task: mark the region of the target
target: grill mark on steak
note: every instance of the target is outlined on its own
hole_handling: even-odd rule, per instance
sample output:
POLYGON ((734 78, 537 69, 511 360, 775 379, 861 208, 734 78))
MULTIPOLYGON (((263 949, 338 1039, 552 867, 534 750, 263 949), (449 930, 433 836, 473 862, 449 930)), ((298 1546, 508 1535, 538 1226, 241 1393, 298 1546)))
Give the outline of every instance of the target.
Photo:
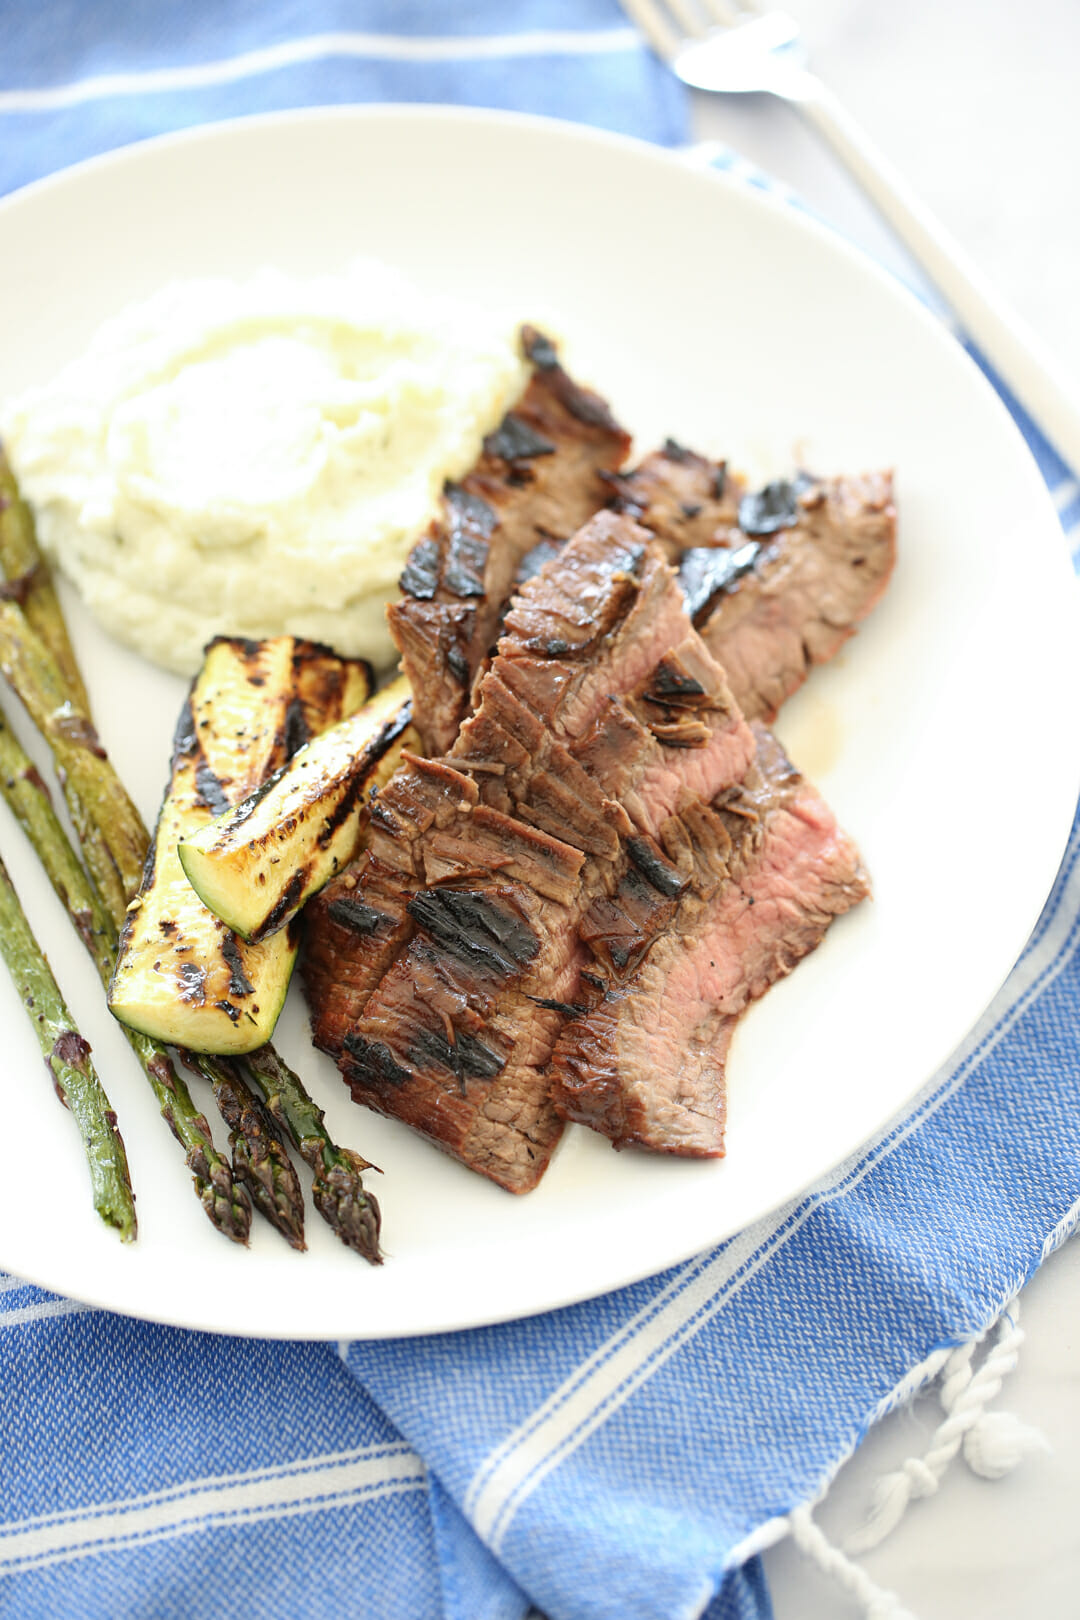
POLYGON ((485 454, 510 462, 517 462, 555 453, 556 447, 553 441, 540 434, 526 419, 511 410, 505 416, 499 428, 483 440, 485 454))
POLYGON ((516 588, 536 576, 544 565, 560 554, 564 542, 546 538, 537 542, 521 559, 516 570, 514 584, 516 588))
POLYGON ((677 564, 693 622, 727 673, 731 688, 747 719, 773 720, 782 703, 800 686, 813 665, 828 661, 878 602, 895 563, 896 515, 889 472, 818 480, 805 472, 749 492, 720 465, 670 443, 648 457, 632 472, 608 477, 612 504, 651 530, 677 564), (718 481, 719 497, 709 486, 718 481))
MULTIPOLYGON (((747 717, 772 721, 783 702, 802 684, 813 665, 829 661, 882 596, 896 560, 896 518, 891 473, 806 482, 797 497, 795 521, 759 543, 750 566, 699 609, 695 617, 705 643, 724 666, 734 693, 747 717)), ((741 536, 735 532, 731 543, 740 547, 741 536)))
POLYGON ((695 547, 684 552, 679 560, 679 574, 690 615, 695 624, 700 624, 715 607, 723 593, 731 590, 738 580, 753 569, 761 554, 761 543, 757 540, 748 540, 744 544, 731 547, 695 547))
POLYGON ((407 595, 426 602, 434 597, 439 584, 441 561, 439 541, 433 533, 429 533, 414 544, 410 552, 399 582, 401 590, 407 595))
POLYGON ((498 522, 498 512, 486 501, 460 484, 447 483, 443 495, 446 529, 446 541, 441 582, 451 595, 458 598, 482 598, 485 592, 484 577, 490 539, 498 522))
POLYGON ((638 836, 627 840, 627 852, 632 863, 651 886, 660 894, 669 899, 677 898, 687 886, 688 880, 660 851, 651 838, 638 836))
POLYGON ((534 960, 540 945, 515 906, 510 892, 504 896, 477 890, 448 889, 419 891, 408 904, 408 912, 423 932, 449 953, 483 969, 490 969, 504 977, 510 977, 534 960))
POLYGON ((661 918, 651 941, 640 940, 623 963, 611 950, 612 920, 619 912, 631 919, 625 882, 604 910, 594 905, 582 931, 607 979, 607 986, 588 1014, 565 1024, 551 1061, 552 1095, 559 1114, 607 1134, 618 1148, 632 1143, 683 1156, 722 1156, 725 1114, 724 1059, 735 1022, 744 1009, 818 945, 832 920, 866 896, 869 885, 857 852, 814 789, 799 776, 769 733, 758 727, 758 758, 743 784, 708 806, 696 806, 693 825, 671 830, 671 851, 692 867, 692 879, 672 919, 661 918))
MULTIPOLYGON (((755 747, 716 665, 689 624, 675 575, 649 534, 618 513, 600 512, 515 599, 493 662, 478 684, 479 703, 445 758, 409 757, 376 799, 367 863, 355 872, 356 897, 367 906, 370 868, 395 876, 412 933, 338 1040, 341 1068, 357 1099, 409 1122, 455 1156, 513 1191, 527 1190, 541 1175, 560 1130, 543 1071, 567 1012, 587 1005, 578 993, 587 958, 575 928, 591 905, 620 885, 640 890, 638 932, 647 940, 674 911, 682 877, 655 837, 677 802, 703 784, 710 797, 735 785, 755 747), (680 672, 701 691, 687 692, 723 743, 696 749, 668 748, 626 707, 654 691, 661 668, 680 672), (632 724, 632 755, 583 763, 577 749, 618 704, 632 724), (605 771, 630 792, 648 779, 650 806, 638 827, 604 778, 605 771)), ((365 955, 367 936, 354 940, 353 951, 365 955)))
POLYGON ((738 521, 739 502, 745 490, 741 479, 728 471, 725 463, 707 459, 670 439, 662 448, 645 456, 633 470, 608 476, 609 504, 650 530, 664 547, 670 561, 675 561, 686 549, 724 544, 726 532, 738 521))
POLYGON ((360 935, 372 935, 387 923, 383 914, 353 898, 346 894, 329 902, 327 909, 330 917, 336 922, 360 935))
POLYGON ((403 891, 398 870, 385 868, 368 850, 362 853, 359 863, 338 876, 308 902, 302 913, 304 947, 300 964, 301 979, 309 1007, 313 1042, 321 1050, 338 1059, 345 1036, 374 988, 412 935, 413 922, 407 911, 408 891, 403 891))
POLYGON ((415 718, 428 753, 438 755, 448 752, 468 708, 472 681, 496 639, 500 615, 522 558, 541 542, 553 544, 568 538, 604 503, 605 491, 599 475, 616 469, 625 458, 631 441, 600 397, 580 387, 560 366, 553 346, 532 328, 524 328, 521 343, 535 370, 522 398, 486 442, 477 465, 457 484, 446 486, 441 515, 413 548, 400 581, 403 597, 388 608, 388 623, 413 688, 421 698, 415 718))

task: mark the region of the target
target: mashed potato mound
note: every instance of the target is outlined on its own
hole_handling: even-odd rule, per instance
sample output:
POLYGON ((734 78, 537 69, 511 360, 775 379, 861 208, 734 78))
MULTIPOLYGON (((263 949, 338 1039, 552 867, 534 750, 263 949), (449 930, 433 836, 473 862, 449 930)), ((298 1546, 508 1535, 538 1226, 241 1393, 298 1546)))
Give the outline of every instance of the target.
POLYGON ((384 665, 393 656, 383 614, 409 548, 433 517, 444 480, 462 477, 479 455, 482 440, 519 396, 527 378, 513 322, 418 292, 382 266, 364 262, 344 274, 299 281, 268 269, 244 283, 207 278, 174 284, 104 324, 85 353, 51 383, 7 404, 0 428, 24 495, 35 509, 41 542, 107 630, 150 659, 183 674, 197 670, 205 643, 215 634, 308 636, 384 665))

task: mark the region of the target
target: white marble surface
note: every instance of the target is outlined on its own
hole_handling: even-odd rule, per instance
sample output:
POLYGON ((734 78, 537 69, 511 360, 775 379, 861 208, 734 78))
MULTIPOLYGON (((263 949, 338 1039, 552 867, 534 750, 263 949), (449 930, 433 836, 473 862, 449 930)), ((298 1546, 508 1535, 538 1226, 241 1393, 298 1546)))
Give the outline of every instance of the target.
MULTIPOLYGON (((785 0, 812 45, 812 64, 1026 321, 1050 343, 1080 382, 1080 94, 1080 3, 1068 0, 785 0)), ((1080 1242, 1074 1241, 1047 1263, 1022 1296, 1023 1346, 1018 1367, 995 1404, 1043 1431, 1051 1449, 1027 1457, 1010 1476, 993 1483, 975 1477, 962 1460, 954 1462, 935 1497, 914 1504, 890 1539, 859 1561, 874 1581, 896 1592, 916 1620, 1067 1620, 1080 1614, 1080 1261, 1080 1242)), ((796 188, 817 211, 880 258, 911 275, 910 265, 841 170, 790 109, 764 98, 697 98, 695 112, 697 136, 725 141, 796 188)), ((929 1395, 880 1425, 841 1472, 818 1521, 838 1544, 862 1522, 876 1477, 924 1451, 943 1413, 929 1395)), ((786 1541, 765 1555, 777 1620, 843 1620, 860 1609, 786 1541)))

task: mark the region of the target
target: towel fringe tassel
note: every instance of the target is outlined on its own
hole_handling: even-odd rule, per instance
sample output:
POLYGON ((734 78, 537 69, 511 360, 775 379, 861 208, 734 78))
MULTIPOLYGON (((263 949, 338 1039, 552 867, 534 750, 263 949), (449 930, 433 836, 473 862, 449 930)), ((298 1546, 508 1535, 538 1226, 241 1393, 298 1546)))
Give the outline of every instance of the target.
POLYGON ((923 1456, 908 1458, 900 1468, 883 1476, 873 1489, 868 1520, 845 1544, 847 1553, 861 1554, 877 1546, 894 1530, 913 1501, 934 1495, 948 1466, 960 1452, 973 1472, 987 1479, 1000 1479, 1030 1453, 1050 1449, 1044 1436, 1009 1412, 990 1413, 987 1408, 1000 1392, 1005 1378, 1015 1369, 1024 1335, 1019 1326, 1019 1303, 1015 1300, 997 1321, 997 1339, 975 1371, 972 1365, 977 1347, 993 1329, 962 1344, 950 1354, 939 1375, 938 1397, 945 1415, 923 1456))
POLYGON ((1015 1369, 1024 1335, 1019 1326, 1019 1303, 1015 1300, 990 1328, 952 1350, 938 1371, 938 1397, 945 1415, 923 1456, 908 1458, 900 1468, 883 1476, 873 1488, 867 1523, 847 1540, 843 1551, 831 1542, 812 1517, 813 1504, 801 1506, 788 1516, 787 1526, 798 1549, 860 1605, 866 1620, 914 1620, 895 1593, 878 1586, 849 1555, 866 1552, 880 1544, 898 1525, 912 1501, 935 1494, 948 1466, 959 1453, 975 1473, 987 1479, 1000 1479, 1028 1454, 1051 1449, 1044 1436, 1009 1412, 988 1412, 1006 1377, 1015 1369), (997 1338, 978 1367, 972 1368, 977 1349, 997 1327, 997 1338))
POLYGON ((795 1546, 860 1605, 866 1620, 915 1620, 903 1606, 897 1594, 876 1584, 860 1566, 856 1564, 831 1542, 813 1519, 811 1508, 804 1505, 789 1514, 790 1530, 795 1546))

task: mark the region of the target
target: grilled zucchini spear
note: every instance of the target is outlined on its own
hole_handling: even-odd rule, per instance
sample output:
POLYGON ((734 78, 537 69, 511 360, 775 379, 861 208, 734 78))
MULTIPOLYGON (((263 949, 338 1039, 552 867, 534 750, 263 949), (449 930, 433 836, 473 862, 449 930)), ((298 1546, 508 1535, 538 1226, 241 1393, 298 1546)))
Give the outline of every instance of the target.
POLYGON ((225 815, 181 839, 177 852, 188 879, 207 907, 246 941, 270 940, 289 925, 305 901, 351 861, 358 848, 370 795, 397 769, 403 749, 418 749, 421 741, 412 724, 411 687, 401 676, 345 721, 306 744, 276 777, 225 815))
POLYGON ((287 929, 261 944, 247 944, 205 907, 188 882, 177 855, 177 844, 264 784, 309 738, 353 712, 371 692, 371 672, 364 663, 343 660, 326 648, 287 636, 257 642, 224 637, 212 643, 180 716, 174 742, 170 780, 140 890, 128 909, 109 997, 110 1008, 121 1022, 156 1038, 196 1052, 249 1053, 269 1040, 286 994, 296 954, 294 933, 287 929))

